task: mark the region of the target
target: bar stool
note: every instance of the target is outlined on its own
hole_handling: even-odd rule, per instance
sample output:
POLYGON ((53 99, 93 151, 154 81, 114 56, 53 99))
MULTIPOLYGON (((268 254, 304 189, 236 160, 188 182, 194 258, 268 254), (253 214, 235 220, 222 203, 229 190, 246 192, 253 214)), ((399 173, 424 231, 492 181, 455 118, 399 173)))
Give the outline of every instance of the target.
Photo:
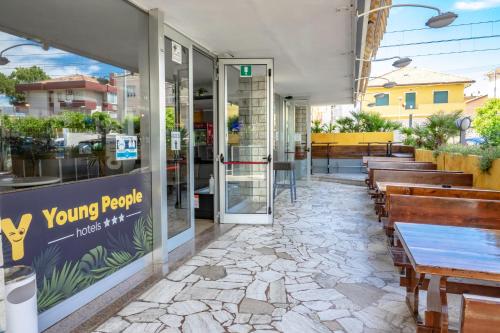
POLYGON ((293 161, 277 161, 273 163, 274 177, 273 200, 276 196, 276 192, 278 187, 284 187, 290 189, 290 195, 292 204, 296 198, 296 187, 295 170, 293 161), (289 175, 289 184, 285 183, 278 183, 277 178, 279 172, 286 172, 284 173, 289 175))

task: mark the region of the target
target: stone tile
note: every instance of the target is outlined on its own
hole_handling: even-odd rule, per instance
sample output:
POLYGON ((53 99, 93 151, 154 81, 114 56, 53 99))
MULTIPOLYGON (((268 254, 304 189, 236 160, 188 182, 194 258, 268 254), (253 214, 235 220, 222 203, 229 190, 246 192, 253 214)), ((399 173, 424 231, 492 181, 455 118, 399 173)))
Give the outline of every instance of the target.
POLYGON ((187 300, 189 301, 177 302, 176 302, 169 306, 167 309, 170 314, 180 315, 183 316, 195 313, 204 311, 209 309, 205 303, 195 300, 187 300))
POLYGON ((156 333, 158 330, 162 325, 163 324, 154 322, 152 323, 133 323, 127 328, 122 332, 125 333, 139 333, 137 332, 146 333, 156 333))
POLYGON ((195 287, 188 287, 182 291, 176 296, 175 297, 175 301, 196 300, 200 300, 204 299, 213 300, 216 298, 219 293, 219 290, 215 289, 211 289, 195 287))
POLYGON ((183 280, 188 276, 195 270, 198 268, 195 266, 183 265, 171 273, 167 276, 169 280, 176 281, 181 281, 183 280))
POLYGON ((270 283, 269 294, 269 301, 272 303, 286 303, 286 291, 284 281, 284 279, 279 279, 281 280, 277 280, 270 283))
POLYGON ((225 267, 221 266, 217 266, 205 265, 197 268, 193 273, 207 279, 212 280, 218 280, 222 278, 226 277, 227 273, 225 267))
POLYGON ((219 294, 216 299, 223 302, 226 302, 239 304, 245 295, 245 292, 242 290, 221 290, 219 294))
POLYGON ((272 314, 274 308, 275 307, 270 304, 269 303, 253 299, 245 298, 244 298, 240 305, 239 310, 240 313, 262 314, 272 314))
POLYGON ((181 316, 169 314, 167 314, 160 317, 159 320, 165 324, 171 327, 180 327, 183 319, 183 317, 181 316))
POLYGON ((282 321, 277 323, 276 326, 277 329, 283 332, 292 333, 306 333, 304 332, 313 333, 328 333, 331 331, 326 327, 318 322, 316 322, 304 315, 297 313, 293 311, 289 311, 283 316, 282 321))
POLYGON ((219 332, 225 332, 225 329, 221 326, 219 322, 216 321, 210 313, 205 312, 198 313, 186 316, 184 322, 182 326, 182 333, 189 333, 212 332, 216 333, 219 332))
POLYGON ((96 329, 97 331, 105 333, 111 333, 120 332, 126 328, 131 324, 119 317, 112 317, 96 329))
POLYGON ((351 315, 349 311, 342 309, 328 309, 330 310, 321 311, 317 313, 321 321, 328 320, 335 320, 339 318, 346 317, 350 316, 351 315))
POLYGON ((266 293, 269 283, 258 280, 254 280, 250 285, 249 284, 246 290, 246 297, 248 298, 265 301, 267 300, 266 293))
POLYGON ((363 323, 359 320, 355 318, 345 317, 347 318, 342 318, 337 320, 337 321, 347 332, 358 333, 362 333, 363 331, 363 323))
POLYGON ((126 317, 127 320, 131 322, 150 322, 157 321, 159 317, 165 314, 166 310, 165 309, 157 308, 151 308, 139 313, 132 315, 126 317))
POLYGON ((292 297, 301 301, 330 301, 339 299, 345 297, 334 289, 314 289, 310 290, 300 291, 292 293, 292 297))
POLYGON ((234 333, 247 333, 249 332, 254 328, 250 325, 246 324, 237 324, 230 326, 228 329, 229 332, 234 333))
POLYGON ((368 284, 362 283, 351 284, 345 283, 340 283, 334 288, 338 291, 347 297, 355 303, 361 306, 361 307, 365 307, 369 305, 377 302, 380 298, 386 294, 384 291, 368 284))
POLYGON ((176 295, 185 287, 185 283, 169 281, 169 280, 164 279, 159 281, 156 285, 139 297, 139 299, 150 302, 167 303, 171 301, 175 295, 176 295))
POLYGON ((151 308, 155 308, 159 306, 158 305, 157 303, 144 302, 138 301, 136 301, 129 304, 124 308, 120 311, 118 313, 119 316, 128 316, 143 312, 144 311, 151 308))
POLYGON ((275 271, 268 270, 266 271, 260 272, 256 274, 256 278, 263 281, 268 282, 272 282, 281 279, 283 276, 283 274, 275 271))

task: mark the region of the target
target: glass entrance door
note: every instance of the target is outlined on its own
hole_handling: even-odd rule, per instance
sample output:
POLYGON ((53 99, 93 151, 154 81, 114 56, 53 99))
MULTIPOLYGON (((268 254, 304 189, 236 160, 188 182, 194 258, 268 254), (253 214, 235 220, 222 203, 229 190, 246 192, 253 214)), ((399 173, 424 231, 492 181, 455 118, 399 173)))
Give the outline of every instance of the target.
POLYGON ((271 109, 273 94, 273 61, 269 59, 219 59, 219 163, 220 197, 220 223, 242 223, 261 224, 272 223, 272 124, 271 109))
POLYGON ((166 120, 167 178, 167 192, 168 234, 167 247, 169 251, 174 249, 194 237, 193 208, 193 175, 192 168, 193 164, 192 151, 192 92, 192 45, 175 35, 174 39, 165 36, 165 95, 166 103, 165 116, 166 120))

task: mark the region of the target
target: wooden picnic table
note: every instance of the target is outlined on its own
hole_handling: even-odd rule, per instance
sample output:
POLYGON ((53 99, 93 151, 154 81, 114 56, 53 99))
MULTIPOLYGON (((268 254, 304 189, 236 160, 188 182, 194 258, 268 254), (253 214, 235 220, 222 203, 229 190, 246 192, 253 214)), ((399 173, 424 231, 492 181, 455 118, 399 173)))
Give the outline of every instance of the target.
POLYGON ((418 316, 418 294, 420 284, 427 276, 430 280, 427 291, 427 304, 424 321, 419 323, 419 328, 416 332, 448 332, 447 293, 447 278, 459 278, 488 281, 500 283, 500 230, 450 226, 408 223, 396 222, 395 227, 396 237, 399 239, 410 262, 413 270, 418 279, 419 283, 415 283, 412 290, 407 291, 407 300, 415 315, 418 316))
POLYGON ((376 187, 380 193, 385 193, 386 191, 387 186, 393 186, 414 187, 439 188, 454 188, 467 189, 471 189, 474 187, 470 186, 454 186, 446 185, 446 187, 443 187, 443 185, 433 184, 416 183, 394 182, 387 182, 377 181, 376 183, 376 187))

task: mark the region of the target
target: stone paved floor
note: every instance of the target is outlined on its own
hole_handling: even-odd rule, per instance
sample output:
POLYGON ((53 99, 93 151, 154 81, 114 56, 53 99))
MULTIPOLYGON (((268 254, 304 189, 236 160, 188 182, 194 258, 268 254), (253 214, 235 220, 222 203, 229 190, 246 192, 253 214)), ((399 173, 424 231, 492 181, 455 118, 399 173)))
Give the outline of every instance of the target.
POLYGON ((188 333, 231 332, 279 332, 296 333, 323 332, 415 332, 415 327, 404 300, 404 290, 398 285, 398 279, 385 245, 385 237, 372 212, 372 205, 363 187, 323 182, 298 182, 298 200, 293 206, 288 200, 288 192, 283 192, 277 199, 274 226, 237 226, 214 242, 178 269, 172 272, 143 295, 129 304, 97 329, 96 332, 155 333, 184 332, 188 333))

